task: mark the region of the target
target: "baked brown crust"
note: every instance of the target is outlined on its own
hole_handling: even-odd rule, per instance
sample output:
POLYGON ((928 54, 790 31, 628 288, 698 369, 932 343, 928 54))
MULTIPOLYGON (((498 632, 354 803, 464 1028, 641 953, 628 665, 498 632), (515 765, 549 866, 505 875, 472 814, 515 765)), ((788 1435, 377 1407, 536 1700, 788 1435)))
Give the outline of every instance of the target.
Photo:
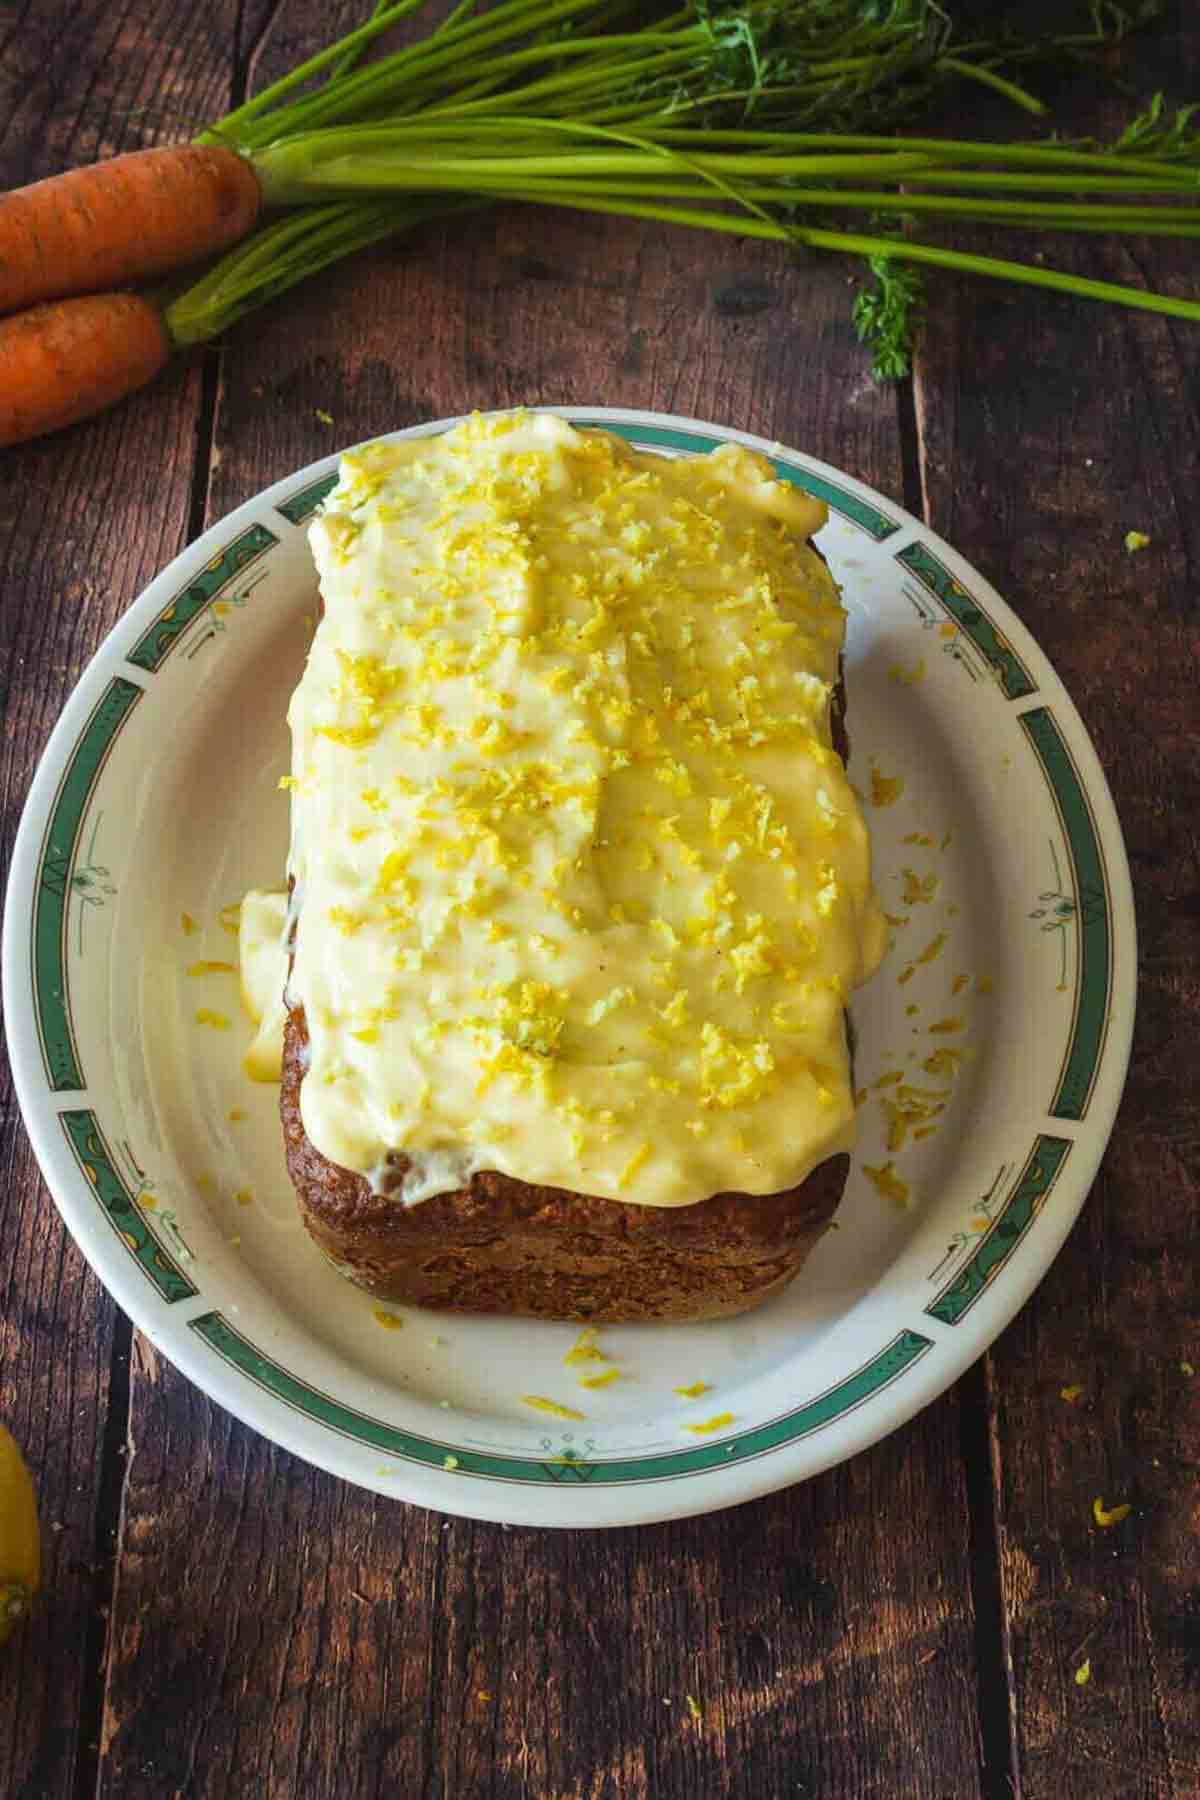
MULTIPOLYGON (((305 1225, 318 1246, 352 1281, 383 1298, 438 1308, 595 1322, 697 1320, 732 1316, 759 1304, 790 1281, 827 1227, 841 1198, 849 1165, 847 1155, 832 1156, 796 1188, 768 1196, 723 1193, 690 1206, 648 1207, 527 1184, 495 1172, 478 1172, 465 1187, 409 1206, 321 1156, 305 1134, 299 1108, 308 1037, 302 1008, 288 1014, 284 1043, 281 1113, 288 1165, 305 1225)), ((408 1162, 397 1155, 393 1178, 398 1186, 408 1162)))

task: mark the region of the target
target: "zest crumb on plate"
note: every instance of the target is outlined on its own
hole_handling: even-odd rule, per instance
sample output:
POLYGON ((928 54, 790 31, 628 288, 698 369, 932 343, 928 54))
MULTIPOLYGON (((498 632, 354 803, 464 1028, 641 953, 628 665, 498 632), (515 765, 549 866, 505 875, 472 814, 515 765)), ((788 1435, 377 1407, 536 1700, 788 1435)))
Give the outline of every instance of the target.
POLYGON ((906 1210, 910 1203, 910 1191, 908 1185, 896 1173, 894 1163, 890 1160, 881 1166, 862 1165, 863 1172, 882 1197, 898 1208, 906 1210))
POLYGON ((904 792, 905 786, 904 778, 899 776, 887 776, 873 766, 870 773, 870 804, 878 809, 894 805, 904 792))
POLYGON ((523 1395, 519 1397, 523 1404, 536 1411, 558 1418, 571 1421, 581 1421, 587 1418, 585 1414, 573 1408, 565 1406, 544 1396, 534 1395, 523 1395))
POLYGON ((597 1346, 598 1328, 588 1326, 581 1331, 575 1343, 566 1353, 563 1358, 564 1366, 571 1366, 594 1361, 605 1362, 609 1360, 597 1346))
POLYGON ((732 1412, 727 1411, 714 1415, 706 1420, 694 1423, 685 1423, 681 1428, 695 1435, 703 1435, 710 1434, 719 1430, 734 1422, 735 1416, 732 1412))
POLYGON ((900 872, 903 882, 902 903, 908 906, 931 903, 940 884, 940 878, 935 874, 922 876, 908 866, 900 872))

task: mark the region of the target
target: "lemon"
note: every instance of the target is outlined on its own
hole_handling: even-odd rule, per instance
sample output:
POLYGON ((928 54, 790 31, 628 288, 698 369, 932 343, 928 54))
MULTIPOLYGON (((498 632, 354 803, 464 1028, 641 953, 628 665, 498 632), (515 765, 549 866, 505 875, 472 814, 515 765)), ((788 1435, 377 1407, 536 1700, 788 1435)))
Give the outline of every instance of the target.
POLYGON ((8 1431, 0 1424, 0 1644, 6 1639, 25 1615, 40 1578, 40 1536, 33 1485, 19 1449, 8 1431))

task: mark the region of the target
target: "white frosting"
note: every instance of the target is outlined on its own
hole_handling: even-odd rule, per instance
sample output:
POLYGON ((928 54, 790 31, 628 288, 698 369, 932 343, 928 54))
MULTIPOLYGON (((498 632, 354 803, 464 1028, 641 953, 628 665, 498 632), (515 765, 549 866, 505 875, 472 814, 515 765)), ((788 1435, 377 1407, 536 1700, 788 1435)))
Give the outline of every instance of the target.
POLYGON ((287 970, 286 925, 287 900, 283 892, 253 890, 244 897, 239 914, 239 957, 242 1005, 257 1029, 243 1060, 247 1074, 256 1081, 270 1083, 280 1081, 285 1010, 283 997, 287 970))
POLYGON ((829 707, 845 625, 835 585, 806 541, 825 509, 775 478, 765 460, 734 447, 678 462, 636 454, 605 433, 580 433, 554 416, 517 414, 343 457, 339 482, 310 531, 325 607, 290 713, 296 938, 289 997, 305 1007, 312 1053, 300 1103, 307 1136, 335 1164, 376 1177, 393 1151, 414 1161, 401 1197, 411 1203, 457 1185, 475 1168, 646 1205, 686 1205, 723 1190, 768 1193, 792 1186, 851 1139, 854 1114, 843 1025, 845 997, 877 964, 885 941, 861 813, 830 740, 829 707))

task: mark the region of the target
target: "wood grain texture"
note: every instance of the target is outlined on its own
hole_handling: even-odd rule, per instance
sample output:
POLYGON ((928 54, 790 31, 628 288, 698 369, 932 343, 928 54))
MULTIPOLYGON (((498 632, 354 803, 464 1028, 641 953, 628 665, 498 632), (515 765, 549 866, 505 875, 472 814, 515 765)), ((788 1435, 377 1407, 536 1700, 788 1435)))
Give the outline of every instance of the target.
POLYGON ((139 1340, 134 1367, 132 1444, 105 1731, 102 1792, 142 1800, 169 1794, 434 1800, 756 1800, 800 1794, 956 1799, 976 1793, 972 1667, 954 1405, 945 1403, 856 1461, 799 1489, 701 1520, 613 1533, 536 1532, 454 1520, 366 1495, 304 1467, 212 1406, 139 1340), (896 1525, 917 1518, 938 1520, 936 1539, 896 1525))
MULTIPOLYGON (((941 282, 921 371, 922 472, 931 519, 999 582, 1055 658, 1098 741, 1129 837, 1142 926, 1143 994, 1133 1072, 1121 1124, 1090 1205, 1056 1269, 977 1375, 877 1449, 799 1489, 714 1517, 624 1533, 550 1534, 449 1520, 341 1486, 245 1431, 134 1338, 86 1272, 42 1189, 1 1076, 0 1407, 31 1455, 50 1529, 43 1610, 8 1656, 0 1697, 0 1793, 36 1800, 94 1791, 131 1800, 250 1794, 304 1800, 774 1800, 794 1796, 993 1800, 1009 1792, 1000 1764, 981 1764, 976 1687, 994 1674, 988 1746, 1008 1696, 993 1617, 977 1665, 971 1587, 987 1600, 994 1469, 1023 1800, 1180 1800, 1200 1794, 1199 1383, 1195 1276, 1198 1141, 1194 1096, 1200 921, 1196 898, 1200 341, 1186 328, 1051 300, 941 282), (1106 1533, 1088 1523, 1093 1495, 1134 1500, 1135 1517, 1106 1533), (1120 544, 1130 526, 1150 532, 1152 549, 1131 559, 1120 544), (1057 1396, 1075 1380, 1088 1390, 1074 1409, 1057 1396), (104 1720, 96 1681, 108 1648, 104 1720)), ((896 401, 872 388, 849 334, 844 267, 790 262, 778 250, 602 221, 500 208, 375 251, 241 327, 219 359, 186 366, 107 419, 6 458, 0 490, 0 680, 6 720, 0 762, 5 855, 36 756, 80 668, 133 594, 201 522, 301 463, 351 439, 469 407, 556 400, 658 406, 774 434, 901 494, 896 401)), ((239 93, 252 64, 264 80, 362 11, 360 2, 195 6, 25 2, 0 24, 0 180, 26 180, 88 156, 185 135, 239 93)), ((1080 269, 1194 291, 1193 252, 1109 253, 1092 243, 1074 255, 1080 269)), ((1148 71, 1180 95, 1200 86, 1195 26, 1148 71)))
MULTIPOLYGON (((24 1446, 36 1479, 45 1529, 45 1591, 31 1624, 8 1650, 0 1693, 0 1793, 26 1800, 58 1800, 85 1777, 103 1654, 123 1449, 128 1329, 75 1250, 42 1184, 19 1121, 7 1060, 0 1071, 0 1225, 5 1251, 0 1277, 0 1411, 24 1446)), ((117 413, 26 449, 4 451, 0 495, 0 698, 4 718, 0 770, 4 870, 33 768, 63 703, 103 636, 143 585, 184 543, 192 495, 200 389, 199 370, 182 366, 117 413)), ((199 9, 178 4, 78 6, 41 1, 6 12, 0 34, 0 183, 10 185, 51 173, 69 162, 171 138, 228 101, 234 4, 199 9)))
MULTIPOLYGON (((956 1398, 950 1396, 886 1445, 804 1488, 713 1518, 630 1532, 555 1535, 448 1520, 354 1491, 308 1469, 228 1420, 139 1343, 131 1392, 133 1442, 104 1737, 103 1791, 127 1800, 166 1793, 408 1797, 439 1800, 679 1800, 842 1794, 965 1799, 979 1791, 966 1515, 956 1398), (896 1527, 913 1518, 940 1521, 933 1535, 896 1527)), ((844 271, 830 264, 793 265, 779 251, 509 207, 423 233, 331 272, 234 334, 223 358, 208 515, 216 518, 267 482, 341 443, 434 416, 525 401, 636 404, 724 420, 798 443, 897 492, 901 482, 895 399, 872 388, 848 327, 844 271)))
MULTIPOLYGON (((940 284, 920 370, 920 415, 929 519, 997 584, 1050 653, 1098 746, 1127 839, 1138 907, 1142 988, 1130 1080, 1113 1140, 1085 1212, 1048 1278, 988 1358, 994 1448, 1000 1487, 1002 1571, 1014 1659, 1017 1733, 1023 1800, 1171 1800, 1200 1794, 1200 1382, 1200 1307, 1194 1251, 1200 1229, 1200 1149, 1194 1080, 1200 1003, 1200 908, 1197 904, 1200 690, 1200 334, 1193 328, 1071 302, 940 284), (1094 1496, 1135 1506, 1125 1524, 1097 1530, 1090 1515, 1094 1496), (1130 528, 1149 534, 1151 547, 1131 556, 1122 542, 1130 528), (1086 1393, 1072 1406, 1059 1393, 1079 1382, 1086 1393), (1090 1683, 1073 1679, 1090 1658, 1090 1683)), ((1139 244, 1119 251, 1087 242, 1054 259, 1082 273, 1195 293, 1195 248, 1139 244)), ((1145 84, 1183 99, 1200 85, 1200 31, 1194 24, 1145 59, 1145 84)))

